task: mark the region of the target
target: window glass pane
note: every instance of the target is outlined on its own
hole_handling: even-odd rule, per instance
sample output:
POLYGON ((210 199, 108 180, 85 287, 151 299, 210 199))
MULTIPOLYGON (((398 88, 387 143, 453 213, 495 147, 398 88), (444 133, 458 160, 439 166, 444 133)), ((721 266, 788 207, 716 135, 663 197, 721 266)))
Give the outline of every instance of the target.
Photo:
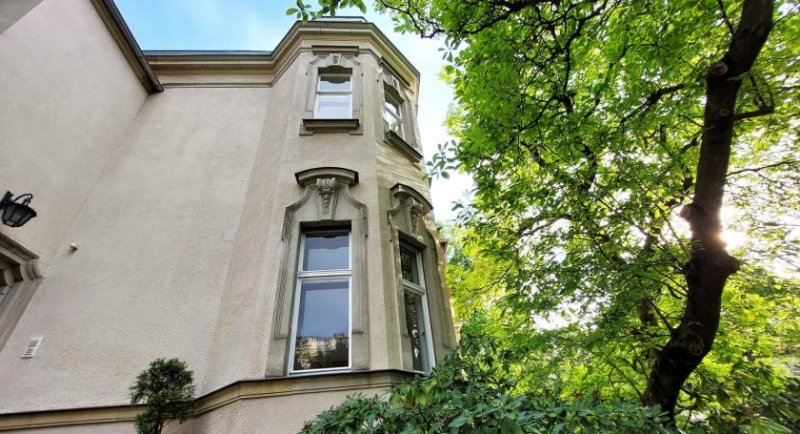
POLYGON ((385 124, 385 128, 390 131, 392 131, 398 135, 402 138, 404 138, 402 128, 402 124, 400 120, 389 115, 385 115, 384 118, 385 124))
POLYGON ((401 117, 399 105, 394 102, 395 101, 388 100, 384 102, 384 108, 387 114, 396 118, 400 118, 401 117))
POLYGON ((350 103, 351 103, 351 95, 347 94, 330 94, 328 95, 317 95, 317 112, 316 117, 322 119, 348 119, 352 118, 350 103))
POLYGON ((305 235, 305 244, 304 248, 302 270, 306 271, 321 270, 334 270, 349 269, 349 233, 327 234, 312 234, 305 235))
POLYGON ((319 77, 319 85, 318 90, 322 92, 347 92, 351 91, 351 79, 349 75, 337 74, 321 74, 319 77))
POLYGON ((403 279, 413 283, 420 284, 419 274, 417 267, 417 252, 401 247, 400 253, 402 277, 403 279))
POLYGON ((345 367, 349 366, 349 280, 327 280, 325 281, 303 281, 301 285, 300 305, 299 305, 293 370, 319 369, 345 367))
POLYGON ((405 291, 405 306, 407 330, 411 341, 411 346, 413 365, 415 371, 424 371, 426 367, 426 352, 424 332, 424 327, 422 323, 422 300, 420 295, 405 291))

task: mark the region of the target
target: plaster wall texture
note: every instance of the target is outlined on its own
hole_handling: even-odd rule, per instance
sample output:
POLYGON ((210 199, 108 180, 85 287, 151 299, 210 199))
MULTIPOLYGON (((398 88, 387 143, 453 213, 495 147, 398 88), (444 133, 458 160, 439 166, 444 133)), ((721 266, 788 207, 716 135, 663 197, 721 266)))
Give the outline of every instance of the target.
POLYGON ((40 269, 45 269, 59 249, 71 241, 64 238, 100 178, 107 163, 121 143, 122 134, 135 116, 147 96, 145 91, 91 4, 88 0, 46 0, 35 6, 3 32, 0 41, 0 69, 3 75, 0 86, 3 102, 0 106, 0 130, 3 136, 0 152, 0 188, 18 194, 32 192, 35 197, 31 204, 40 214, 24 227, 15 229, 0 226, 0 231, 40 255, 40 269))
MULTIPOLYGON (((389 189, 399 181, 429 195, 419 165, 384 141, 380 47, 370 45, 368 38, 345 42, 323 37, 299 41, 278 79, 273 73, 250 74, 270 81, 241 83, 246 73, 231 73, 225 81, 213 83, 221 71, 159 76, 167 90, 148 97, 112 41, 96 49, 114 51, 99 72, 109 77, 100 92, 71 90, 76 84, 45 76, 64 87, 40 96, 41 105, 23 99, 24 91, 9 86, 15 107, 4 112, 0 125, 12 129, 12 156, 43 176, 38 179, 20 167, 8 170, 21 183, 10 187, 36 191, 49 208, 20 233, 20 242, 41 251, 51 265, 34 297, 0 355, 0 413, 125 404, 134 377, 156 357, 179 357, 194 370, 198 396, 240 380, 286 375, 287 339, 275 339, 276 295, 282 260, 285 209, 305 195, 293 174, 318 167, 341 167, 359 172, 359 183, 349 188, 354 199, 366 205, 367 369, 403 369, 402 332, 397 286, 395 244, 387 213, 394 204, 389 189), (312 45, 358 45, 360 128, 359 132, 299 134, 313 84, 308 74, 317 58, 312 45), (45 337, 35 358, 19 359, 24 347, 33 336, 45 337), (18 131, 8 119, 29 113, 32 123, 18 131), (74 240, 82 245, 73 253, 59 247, 74 240), (48 113, 57 119, 43 128, 48 113)), ((290 432, 350 392, 337 390, 265 400, 243 400, 212 411, 174 432, 290 432)), ((48 20, 28 17, 38 12, 58 13, 61 6, 96 26, 102 26, 87 0, 46 0, 3 34, 41 33, 48 20)), ((13 59, 21 53, 0 43, 0 60, 18 69, 13 59)), ((13 75, 42 73, 44 58, 13 75)), ((87 425, 85 432, 104 432, 115 424, 87 425)), ((29 88, 45 85, 37 81, 23 84, 29 88)), ((74 29, 63 29, 66 34, 82 34, 74 29)))
POLYGON ((81 242, 80 251, 59 253, 0 356, 1 412, 122 404, 127 401, 127 391, 136 375, 157 357, 180 357, 197 372, 203 374, 215 327, 217 309, 224 284, 254 154, 265 113, 265 89, 178 89, 151 97, 126 135, 124 146, 109 165, 67 237, 81 242), (29 339, 34 336, 45 337, 35 358, 19 359, 29 339))
MULTIPOLYGON (((299 395, 295 395, 262 399, 254 399, 242 400, 237 402, 204 414, 181 425, 168 425, 163 434, 224 433, 236 434, 285 433, 297 433, 303 426, 306 421, 313 420, 313 416, 332 407, 332 403, 340 402, 353 392, 345 391, 331 391, 299 395)), ((381 392, 385 389, 364 389, 358 391, 370 397, 381 392)))

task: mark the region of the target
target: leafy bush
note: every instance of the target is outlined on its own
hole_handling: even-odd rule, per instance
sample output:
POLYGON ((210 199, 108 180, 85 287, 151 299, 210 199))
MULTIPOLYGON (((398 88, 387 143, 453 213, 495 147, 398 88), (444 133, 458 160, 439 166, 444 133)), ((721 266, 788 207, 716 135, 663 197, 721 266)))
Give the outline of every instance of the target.
POLYGON ((188 368, 186 363, 175 358, 167 360, 160 358, 152 362, 147 369, 138 375, 135 385, 131 389, 131 404, 146 402, 147 410, 137 416, 135 424, 138 434, 160 434, 165 424, 171 419, 178 419, 180 424, 192 415, 192 399, 194 391, 193 374, 188 368))
POLYGON ((596 395, 562 397, 558 390, 520 391, 516 379, 511 373, 514 354, 501 346, 497 340, 480 332, 480 327, 467 325, 462 331, 461 344, 428 376, 419 376, 404 384, 396 386, 384 398, 359 395, 350 397, 342 404, 319 415, 315 421, 307 423, 301 432, 305 434, 358 433, 496 433, 507 434, 530 433, 664 433, 669 432, 660 426, 662 417, 656 409, 642 406, 636 402, 617 400, 602 400, 596 395))

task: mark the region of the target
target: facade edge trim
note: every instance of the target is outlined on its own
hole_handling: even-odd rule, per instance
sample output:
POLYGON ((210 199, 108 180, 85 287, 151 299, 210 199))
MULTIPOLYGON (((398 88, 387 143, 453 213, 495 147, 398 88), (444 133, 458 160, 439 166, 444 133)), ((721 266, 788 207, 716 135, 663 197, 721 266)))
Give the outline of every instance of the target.
MULTIPOLYGON (((419 374, 393 369, 370 371, 334 373, 291 377, 279 377, 237 381, 196 398, 193 403, 195 415, 201 415, 242 400, 257 399, 303 394, 383 388, 406 381, 419 374)), ((137 414, 145 409, 144 405, 125 404, 113 406, 77 408, 0 414, 0 432, 62 426, 130 422, 134 421, 137 414)))

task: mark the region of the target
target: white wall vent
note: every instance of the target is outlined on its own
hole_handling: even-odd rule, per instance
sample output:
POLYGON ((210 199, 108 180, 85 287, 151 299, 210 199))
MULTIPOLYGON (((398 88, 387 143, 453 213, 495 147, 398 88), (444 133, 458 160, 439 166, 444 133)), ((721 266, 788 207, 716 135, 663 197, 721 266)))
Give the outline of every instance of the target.
POLYGON ((24 352, 21 358, 24 359, 28 359, 33 358, 37 351, 42 341, 43 337, 33 337, 30 341, 24 352))

